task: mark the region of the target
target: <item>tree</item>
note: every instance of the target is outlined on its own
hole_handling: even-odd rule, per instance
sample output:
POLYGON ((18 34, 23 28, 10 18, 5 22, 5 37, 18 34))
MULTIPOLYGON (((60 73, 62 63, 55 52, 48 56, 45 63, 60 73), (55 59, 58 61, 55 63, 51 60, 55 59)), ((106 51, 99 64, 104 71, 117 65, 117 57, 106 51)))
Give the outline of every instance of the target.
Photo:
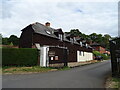
POLYGON ((81 38, 89 43, 93 42, 94 44, 94 42, 99 44, 107 49, 109 49, 109 40, 112 39, 110 35, 109 34, 105 34, 104 36, 101 34, 93 33, 89 35, 87 35, 83 33, 80 32, 79 29, 73 29, 71 30, 69 31, 71 32, 65 32, 68 34, 72 34, 72 35, 81 37, 81 38))
POLYGON ((65 33, 74 35, 75 36, 81 36, 82 33, 78 30, 80 29, 71 29, 70 32, 65 32, 65 33))
POLYGON ((19 38, 17 36, 13 35, 11 35, 8 39, 9 45, 12 41, 13 45, 17 46, 18 44, 19 46, 19 38))
POLYGON ((6 37, 4 38, 2 38, 2 44, 5 45, 9 45, 8 38, 6 37))
POLYGON ((12 46, 13 46, 13 45, 12 41, 9 45, 12 46))
POLYGON ((109 40, 112 39, 110 35, 109 34, 105 34, 103 37, 104 46, 107 48, 105 49, 109 49, 109 40))

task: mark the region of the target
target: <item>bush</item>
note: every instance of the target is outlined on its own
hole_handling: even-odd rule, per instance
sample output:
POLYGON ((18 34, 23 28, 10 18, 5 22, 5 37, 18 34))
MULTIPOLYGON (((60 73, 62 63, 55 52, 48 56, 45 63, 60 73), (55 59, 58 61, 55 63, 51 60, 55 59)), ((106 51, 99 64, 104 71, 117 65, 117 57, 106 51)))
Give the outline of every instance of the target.
POLYGON ((98 51, 93 51, 94 56, 101 56, 101 53, 98 51))
POLYGON ((32 66, 37 65, 38 59, 38 54, 37 49, 25 48, 2 48, 2 66, 32 66))
POLYGON ((101 54, 101 55, 105 61, 106 60, 109 58, 109 57, 104 54, 101 54))
POLYGON ((93 55, 96 57, 97 56, 102 56, 104 60, 110 59, 109 58, 109 56, 104 54, 102 54, 98 51, 93 51, 93 55))

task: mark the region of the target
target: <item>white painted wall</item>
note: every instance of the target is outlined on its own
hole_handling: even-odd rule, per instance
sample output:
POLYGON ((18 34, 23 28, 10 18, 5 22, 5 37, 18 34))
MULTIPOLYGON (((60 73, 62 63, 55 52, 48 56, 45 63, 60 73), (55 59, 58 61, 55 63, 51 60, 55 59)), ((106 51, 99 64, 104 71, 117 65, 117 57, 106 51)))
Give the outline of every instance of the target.
POLYGON ((77 51, 77 62, 80 62, 93 60, 93 53, 89 52, 77 51))
POLYGON ((49 47, 45 46, 43 46, 42 48, 41 46, 40 53, 40 65, 41 67, 45 67, 49 65, 48 55, 49 47))

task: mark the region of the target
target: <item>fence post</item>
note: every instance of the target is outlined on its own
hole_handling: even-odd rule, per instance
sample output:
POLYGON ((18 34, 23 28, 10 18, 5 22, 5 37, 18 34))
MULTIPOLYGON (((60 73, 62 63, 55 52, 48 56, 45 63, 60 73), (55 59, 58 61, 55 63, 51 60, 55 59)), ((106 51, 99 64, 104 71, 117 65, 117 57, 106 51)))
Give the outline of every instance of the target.
POLYGON ((111 61, 112 75, 114 77, 120 77, 120 38, 116 38, 116 39, 110 41, 110 47, 111 57, 111 61))

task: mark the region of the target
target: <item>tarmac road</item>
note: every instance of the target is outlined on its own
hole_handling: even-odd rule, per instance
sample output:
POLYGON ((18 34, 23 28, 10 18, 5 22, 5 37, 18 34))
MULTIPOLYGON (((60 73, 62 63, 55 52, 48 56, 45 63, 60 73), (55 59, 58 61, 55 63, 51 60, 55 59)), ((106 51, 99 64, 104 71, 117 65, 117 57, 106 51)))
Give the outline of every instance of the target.
POLYGON ((32 74, 16 75, 3 75, 2 78, 2 87, 5 88, 104 88, 105 79, 110 73, 111 75, 111 69, 110 60, 108 61, 106 61, 98 63, 88 65, 84 66, 76 67, 69 70, 61 71, 50 72, 44 73, 32 74))

